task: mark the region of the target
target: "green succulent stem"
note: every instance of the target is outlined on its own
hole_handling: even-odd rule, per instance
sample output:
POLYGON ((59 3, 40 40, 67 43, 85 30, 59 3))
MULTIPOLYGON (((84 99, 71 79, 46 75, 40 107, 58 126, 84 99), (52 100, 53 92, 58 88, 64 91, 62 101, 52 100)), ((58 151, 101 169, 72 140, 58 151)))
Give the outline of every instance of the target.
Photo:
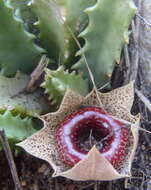
POLYGON ((37 65, 40 58, 40 54, 44 52, 44 50, 40 48, 36 45, 34 43, 35 36, 32 34, 25 31, 22 19, 15 15, 15 11, 11 4, 10 0, 1 0, 0 3, 0 26, 1 24, 0 31, 0 65, 1 71, 4 75, 8 76, 12 76, 19 70, 26 73, 30 73, 36 66, 37 65))
POLYGON ((86 95, 88 92, 88 86, 87 81, 82 78, 81 74, 77 75, 76 74, 74 71, 71 73, 70 74, 67 70, 65 71, 62 65, 57 70, 53 71, 49 69, 46 69, 45 80, 41 86, 44 88, 45 88, 45 94, 46 92, 49 96, 49 99, 52 100, 52 104, 60 104, 61 101, 67 89, 68 88, 69 88, 83 95, 86 95))
POLYGON ((35 115, 39 114, 43 114, 49 111, 49 107, 48 103, 45 99, 42 93, 39 89, 35 91, 32 93, 26 93, 24 90, 29 82, 30 78, 30 77, 26 75, 18 72, 14 78, 8 78, 1 75, 0 76, 0 110, 10 109, 13 110, 13 109, 17 110, 21 113, 25 113, 25 114, 34 116, 35 115))
POLYGON ((119 63, 121 51, 123 44, 128 42, 127 35, 128 29, 131 21, 135 13, 136 8, 132 0, 124 0, 126 1, 120 0, 98 0, 95 5, 86 9, 85 10, 89 18, 89 23, 85 30, 78 36, 81 37, 85 40, 85 44, 83 48, 76 54, 83 57, 72 67, 84 72, 84 77, 89 78, 89 74, 88 74, 83 55, 84 54, 87 60, 89 66, 94 76, 95 82, 97 86, 101 86, 108 82, 112 73, 115 63, 117 62, 119 63))
MULTIPOLYGON (((6 109, 4 113, 0 113, 0 130, 4 130, 6 135, 8 139, 10 144, 13 145, 16 143, 21 141, 25 139, 37 131, 34 127, 35 125, 35 124, 32 119, 32 118, 28 116, 24 117, 23 117, 19 114, 13 115, 13 113, 11 111, 7 110, 6 109)), ((2 150, 1 143, 0 144, 0 150, 2 150)))
POLYGON ((29 5, 38 18, 38 22, 36 24, 40 31, 40 36, 39 36, 41 44, 47 51, 51 59, 55 60, 55 61, 57 64, 60 58, 62 61, 64 46, 64 42, 65 44, 64 37, 64 33, 63 22, 62 22, 58 7, 53 1, 49 0, 34 0, 30 1, 29 5))

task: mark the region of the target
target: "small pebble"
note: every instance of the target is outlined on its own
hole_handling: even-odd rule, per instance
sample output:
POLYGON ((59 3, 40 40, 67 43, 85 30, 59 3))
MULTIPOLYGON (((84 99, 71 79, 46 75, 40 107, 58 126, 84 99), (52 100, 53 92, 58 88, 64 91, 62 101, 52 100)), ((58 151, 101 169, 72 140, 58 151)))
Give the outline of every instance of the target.
POLYGON ((46 164, 42 164, 42 165, 38 170, 39 173, 44 173, 47 168, 47 165, 46 164))
POLYGON ((142 150, 145 150, 146 149, 145 145, 142 145, 142 150))
POLYGON ((21 185, 24 186, 28 185, 27 184, 26 181, 21 181, 21 185))

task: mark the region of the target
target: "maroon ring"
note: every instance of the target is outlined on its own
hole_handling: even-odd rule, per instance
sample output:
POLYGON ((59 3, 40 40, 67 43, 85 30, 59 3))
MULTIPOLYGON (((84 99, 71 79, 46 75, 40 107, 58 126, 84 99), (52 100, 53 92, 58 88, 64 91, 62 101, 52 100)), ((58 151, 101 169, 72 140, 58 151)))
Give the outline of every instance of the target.
POLYGON ((122 161, 126 151, 129 137, 128 129, 126 128, 124 124, 114 118, 100 108, 96 107, 86 107, 78 110, 73 113, 67 117, 60 124, 57 129, 55 136, 59 154, 62 161, 69 166, 73 166, 86 156, 89 150, 87 150, 88 135, 91 135, 90 139, 93 147, 94 143, 95 144, 100 153, 114 166, 118 166, 118 164, 122 161), (85 143, 85 137, 87 140, 85 143))

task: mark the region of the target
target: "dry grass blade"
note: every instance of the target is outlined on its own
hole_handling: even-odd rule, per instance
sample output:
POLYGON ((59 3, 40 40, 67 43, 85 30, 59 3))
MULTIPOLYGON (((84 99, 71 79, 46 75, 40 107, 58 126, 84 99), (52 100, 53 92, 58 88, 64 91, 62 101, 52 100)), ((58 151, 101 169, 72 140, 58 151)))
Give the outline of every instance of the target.
POLYGON ((151 113, 151 103, 139 90, 135 89, 135 91, 137 95, 145 105, 149 110, 151 113))
MULTIPOLYGON (((96 92, 97 99, 99 100, 100 105, 102 108, 103 109, 104 109, 99 96, 97 87, 96 86, 93 74, 88 64, 86 57, 84 53, 82 53, 82 55, 84 59, 86 65, 90 78, 93 85, 93 87, 96 92)), ((71 35, 75 41, 78 46, 81 51, 82 49, 81 45, 76 37, 69 26, 68 25, 66 26, 71 35)))

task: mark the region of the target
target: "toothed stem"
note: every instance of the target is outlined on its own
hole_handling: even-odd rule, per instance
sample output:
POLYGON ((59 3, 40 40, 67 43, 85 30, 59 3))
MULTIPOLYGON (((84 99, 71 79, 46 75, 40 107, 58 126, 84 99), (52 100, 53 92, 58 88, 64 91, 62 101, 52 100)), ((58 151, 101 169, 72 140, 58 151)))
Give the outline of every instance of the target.
POLYGON ((41 86, 45 89, 45 93, 46 93, 51 97, 48 99, 52 100, 53 98, 53 103, 60 103, 67 89, 67 88, 71 88, 73 90, 82 94, 82 95, 86 95, 88 91, 87 81, 82 78, 81 74, 76 75, 74 71, 70 73, 69 72, 68 70, 64 70, 63 66, 61 66, 55 71, 54 71, 47 69, 44 71, 46 72, 45 76, 45 80, 42 84, 41 86))
POLYGON ((83 55, 84 53, 87 60, 89 66, 94 76, 95 82, 97 86, 102 86, 110 80, 115 63, 115 62, 119 62, 120 58, 121 50, 123 44, 128 41, 126 33, 127 33, 130 22, 135 13, 136 8, 131 0, 114 0, 116 1, 108 0, 98 0, 95 5, 85 10, 85 13, 87 13, 89 18, 89 23, 87 27, 79 36, 85 39, 85 44, 83 48, 76 54, 83 57, 72 67, 78 69, 83 72, 86 78, 89 77, 85 63, 83 55))
POLYGON ((35 67, 38 63, 38 61, 40 58, 40 54, 44 52, 44 50, 39 47, 35 44, 34 43, 35 35, 31 34, 24 29, 24 25, 22 19, 15 15, 16 12, 15 11, 11 4, 10 0, 1 0, 0 3, 1 8, 0 15, 0 25, 1 23, 0 32, 0 63, 1 71, 4 75, 9 76, 11 76, 15 74, 18 70, 22 71, 26 73, 30 73, 35 67))

